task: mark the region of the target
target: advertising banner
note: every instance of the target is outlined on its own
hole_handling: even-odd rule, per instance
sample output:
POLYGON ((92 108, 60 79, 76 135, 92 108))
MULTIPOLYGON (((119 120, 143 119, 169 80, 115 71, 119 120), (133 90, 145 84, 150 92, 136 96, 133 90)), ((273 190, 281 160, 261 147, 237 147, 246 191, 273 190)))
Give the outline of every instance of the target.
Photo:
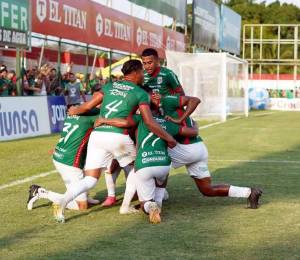
POLYGON ((30 137, 48 134, 50 133, 49 119, 48 114, 47 101, 47 97, 1 97, 0 102, 0 141, 10 140, 28 137, 30 137))
POLYGON ((217 50, 219 49, 220 21, 220 14, 219 7, 216 3, 211 0, 193 0, 193 32, 192 36, 193 44, 196 44, 207 47, 207 48, 217 50))
POLYGON ((30 45, 29 40, 28 34, 31 30, 30 21, 31 23, 30 16, 29 0, 0 0, 0 6, 1 11, 0 14, 0 45, 3 46, 13 47, 26 48, 30 45))
POLYGON ((151 9, 159 13, 166 15, 175 19, 179 22, 186 24, 186 18, 187 14, 186 11, 187 5, 187 1, 185 0, 153 0, 149 1, 141 0, 129 0, 129 1, 146 8, 151 9))
POLYGON ((178 51, 179 52, 185 52, 186 48, 185 41, 185 35, 172 30, 166 29, 164 29, 164 45, 166 50, 178 51))
POLYGON ((220 44, 220 48, 231 53, 238 55, 240 54, 240 48, 241 26, 241 16, 229 8, 224 5, 221 5, 221 13, 220 44))
POLYGON ((160 57, 164 57, 163 34, 163 28, 142 20, 140 19, 136 19, 134 23, 134 40, 133 49, 136 51, 134 52, 139 54, 146 48, 155 48, 158 52, 160 57))
POLYGON ((49 96, 48 98, 47 96, 48 106, 48 110, 50 127, 51 133, 57 133, 62 131, 64 123, 64 120, 66 116, 66 111, 67 109, 65 99, 63 96, 57 96, 59 97, 53 96, 49 96))
POLYGON ((33 31, 39 33, 58 37, 95 45, 107 48, 130 52, 139 54, 144 48, 152 47, 157 49, 161 57, 164 57, 164 49, 167 43, 164 39, 164 35, 168 34, 176 39, 178 48, 182 49, 184 45, 184 35, 177 32, 171 33, 162 27, 131 16, 91 1, 69 0, 63 0, 59 1, 51 0, 33 0, 32 9, 32 23, 33 31))

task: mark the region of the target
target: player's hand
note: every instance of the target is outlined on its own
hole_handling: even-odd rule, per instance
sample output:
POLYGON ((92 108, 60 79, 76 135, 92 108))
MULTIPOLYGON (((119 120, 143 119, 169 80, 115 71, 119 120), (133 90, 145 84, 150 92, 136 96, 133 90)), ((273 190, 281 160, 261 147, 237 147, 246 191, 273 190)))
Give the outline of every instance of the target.
POLYGON ((174 148, 177 144, 176 140, 172 138, 170 141, 169 140, 167 144, 169 148, 174 148))
POLYGON ((102 125, 105 124, 105 118, 100 118, 102 117, 98 118, 97 118, 94 123, 94 127, 97 127, 102 125))
POLYGON ((78 114, 77 113, 77 111, 75 110, 77 110, 75 106, 71 106, 68 110, 67 114, 71 116, 78 114))
POLYGON ((172 118, 171 116, 166 116, 165 119, 172 122, 176 124, 181 124, 182 122, 182 121, 179 117, 179 119, 172 118))

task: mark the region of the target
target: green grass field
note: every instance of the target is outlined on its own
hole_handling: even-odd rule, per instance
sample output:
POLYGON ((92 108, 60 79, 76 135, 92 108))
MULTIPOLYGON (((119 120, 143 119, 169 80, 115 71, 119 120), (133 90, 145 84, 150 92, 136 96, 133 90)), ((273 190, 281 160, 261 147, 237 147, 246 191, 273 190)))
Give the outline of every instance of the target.
MULTIPOLYGON (((66 212, 67 222, 63 224, 56 224, 52 218, 52 208, 48 201, 40 200, 33 211, 26 210, 27 191, 30 183, 22 184, 0 190, 1 202, 0 259, 162 259, 300 259, 300 112, 276 112, 269 114, 255 112, 250 114, 249 118, 242 118, 204 129, 200 132, 210 151, 210 169, 215 183, 229 183, 234 185, 257 186, 264 190, 261 207, 257 210, 246 209, 246 201, 242 199, 220 198, 204 198, 197 190, 192 180, 188 177, 184 168, 172 172, 168 187, 170 198, 164 205, 162 217, 164 221, 159 225, 149 225, 145 215, 120 216, 118 212, 119 206, 107 209, 96 206, 84 212, 66 212)), ((56 143, 58 135, 0 143, 0 186, 21 179, 49 171, 54 169, 48 152, 56 143)), ((33 181, 55 191, 64 192, 64 186, 56 173, 33 181)), ((103 177, 91 194, 102 200, 106 194, 103 177)), ((118 180, 118 192, 120 199, 124 190, 124 177, 118 180)))

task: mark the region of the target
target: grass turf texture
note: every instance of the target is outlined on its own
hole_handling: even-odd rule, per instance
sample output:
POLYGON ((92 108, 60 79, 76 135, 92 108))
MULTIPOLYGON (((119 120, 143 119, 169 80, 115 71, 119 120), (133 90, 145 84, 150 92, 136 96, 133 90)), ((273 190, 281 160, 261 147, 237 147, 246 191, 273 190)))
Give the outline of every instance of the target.
MULTIPOLYGON (((119 206, 107 209, 97 206, 84 212, 66 212, 67 224, 57 224, 53 221, 50 203, 45 200, 40 200, 33 211, 26 210, 27 191, 30 183, 15 186, 0 191, 1 198, 0 259, 85 259, 89 258, 98 259, 202 259, 300 259, 300 208, 299 204, 300 190, 300 163, 281 163, 280 161, 300 161, 300 113, 290 112, 276 112, 268 115, 255 112, 249 117, 231 121, 202 130, 201 134, 210 152, 210 169, 215 183, 229 183, 235 185, 259 186, 264 189, 262 205, 258 210, 245 209, 247 202, 243 199, 221 198, 205 198, 200 195, 191 179, 187 176, 184 167, 172 172, 168 186, 170 198, 164 205, 162 217, 163 223, 159 225, 150 225, 143 214, 124 216, 118 215, 119 206), (242 160, 255 160, 259 162, 246 162, 242 160)), ((0 185, 53 169, 48 151, 54 146, 58 138, 58 135, 0 143, 0 185)), ((38 179, 33 182, 63 193, 64 187, 58 175, 53 174, 44 178, 38 179)), ((91 195, 103 200, 106 194, 103 176, 91 195)), ((117 193, 121 195, 124 189, 124 181, 123 177, 118 180, 117 193)))

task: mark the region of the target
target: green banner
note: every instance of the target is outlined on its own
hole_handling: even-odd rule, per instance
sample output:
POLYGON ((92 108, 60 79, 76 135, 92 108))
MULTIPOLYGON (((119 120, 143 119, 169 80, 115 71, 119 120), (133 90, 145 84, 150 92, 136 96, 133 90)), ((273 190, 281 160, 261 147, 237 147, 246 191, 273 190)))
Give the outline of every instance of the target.
POLYGON ((179 22, 186 24, 187 12, 186 14, 187 2, 186 0, 153 0, 149 1, 141 0, 129 0, 129 1, 146 8, 151 9, 160 13, 166 15, 175 19, 179 22))
POLYGON ((31 23, 30 11, 29 4, 29 0, 0 0, 0 46, 7 46, 10 48, 27 48, 29 45, 29 39, 28 35, 31 30, 30 22, 31 23))

